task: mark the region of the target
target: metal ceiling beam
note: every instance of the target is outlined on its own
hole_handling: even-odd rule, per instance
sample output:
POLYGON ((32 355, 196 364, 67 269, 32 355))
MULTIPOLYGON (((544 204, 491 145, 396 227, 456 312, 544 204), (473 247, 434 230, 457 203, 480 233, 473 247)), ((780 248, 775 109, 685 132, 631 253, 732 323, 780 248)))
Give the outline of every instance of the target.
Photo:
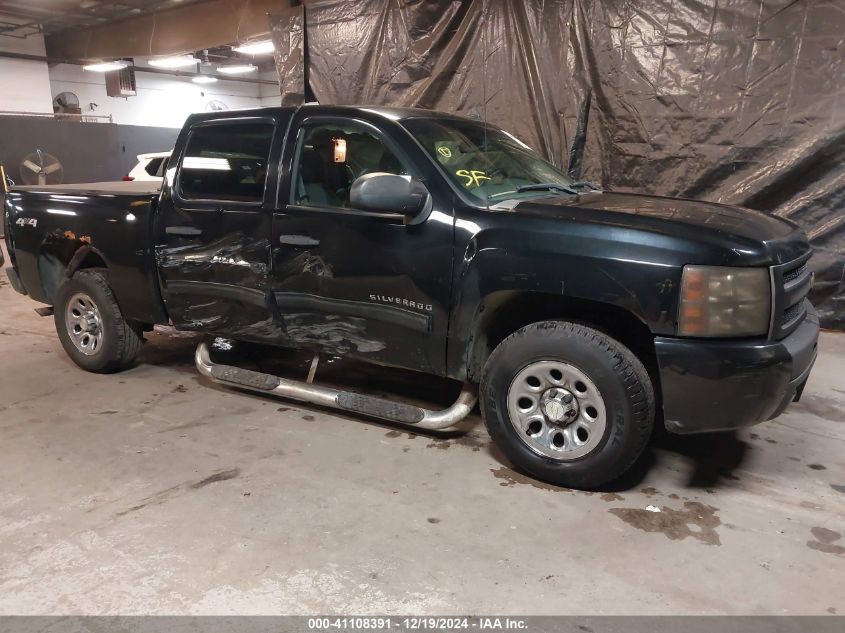
POLYGON ((105 59, 138 56, 150 56, 186 53, 268 35, 269 27, 268 13, 288 4, 287 0, 206 0, 189 4, 184 2, 172 8, 151 12, 117 22, 47 35, 46 42, 48 55, 84 59, 105 59))
POLYGON ((92 0, 83 6, 78 1, 52 2, 48 5, 36 3, 31 0, 0 0, 0 13, 29 21, 39 22, 47 33, 54 33, 70 29, 96 27, 107 23, 125 20, 176 6, 185 7, 205 0, 140 0, 136 1, 124 0, 117 2, 105 0, 92 0))

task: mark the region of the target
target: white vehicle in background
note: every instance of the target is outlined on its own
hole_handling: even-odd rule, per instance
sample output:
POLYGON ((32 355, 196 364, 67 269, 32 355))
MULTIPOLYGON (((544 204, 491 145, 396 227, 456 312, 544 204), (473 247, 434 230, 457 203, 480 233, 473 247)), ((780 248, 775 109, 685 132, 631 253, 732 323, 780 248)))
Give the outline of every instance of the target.
POLYGON ((122 179, 125 181, 162 181, 171 152, 162 152, 141 154, 137 156, 138 162, 134 168, 122 179))

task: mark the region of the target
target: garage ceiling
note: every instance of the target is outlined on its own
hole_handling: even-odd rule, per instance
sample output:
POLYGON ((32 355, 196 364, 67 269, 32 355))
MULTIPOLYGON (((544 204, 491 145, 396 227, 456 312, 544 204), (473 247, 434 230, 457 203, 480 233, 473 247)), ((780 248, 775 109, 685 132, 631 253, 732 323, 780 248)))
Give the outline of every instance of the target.
POLYGON ((268 13, 285 11, 287 7, 299 5, 301 0, 134 0, 0 0, 0 36, 23 38, 37 34, 44 34, 47 57, 60 60, 100 60, 162 56, 209 50, 215 56, 226 52, 218 49, 269 37, 268 13))
POLYGON ((99 0, 0 0, 0 35, 23 37, 39 33, 49 35, 72 29, 82 29, 99 26, 140 16, 165 9, 197 3, 203 0, 122 0, 118 2, 99 0))

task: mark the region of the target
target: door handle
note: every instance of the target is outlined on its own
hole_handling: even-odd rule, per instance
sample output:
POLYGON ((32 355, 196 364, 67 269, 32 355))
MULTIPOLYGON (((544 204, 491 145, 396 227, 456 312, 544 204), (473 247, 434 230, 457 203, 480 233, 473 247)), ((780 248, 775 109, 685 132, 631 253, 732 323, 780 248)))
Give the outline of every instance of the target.
POLYGON ((302 247, 311 247, 320 245, 320 241, 305 235, 279 235, 279 241, 281 244, 302 247))
POLYGON ((165 233, 171 235, 196 236, 201 235, 203 231, 195 227, 185 226, 166 226, 165 229, 165 233))

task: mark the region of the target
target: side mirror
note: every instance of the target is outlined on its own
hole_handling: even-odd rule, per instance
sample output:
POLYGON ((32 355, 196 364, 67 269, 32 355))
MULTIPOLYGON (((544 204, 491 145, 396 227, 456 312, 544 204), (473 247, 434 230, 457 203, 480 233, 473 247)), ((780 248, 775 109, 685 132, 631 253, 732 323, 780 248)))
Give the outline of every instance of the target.
POLYGON ((421 214, 428 206, 429 194, 422 182, 409 176, 404 176, 378 172, 361 176, 353 182, 350 192, 350 202, 353 207, 365 210, 403 214, 409 220, 421 214))

